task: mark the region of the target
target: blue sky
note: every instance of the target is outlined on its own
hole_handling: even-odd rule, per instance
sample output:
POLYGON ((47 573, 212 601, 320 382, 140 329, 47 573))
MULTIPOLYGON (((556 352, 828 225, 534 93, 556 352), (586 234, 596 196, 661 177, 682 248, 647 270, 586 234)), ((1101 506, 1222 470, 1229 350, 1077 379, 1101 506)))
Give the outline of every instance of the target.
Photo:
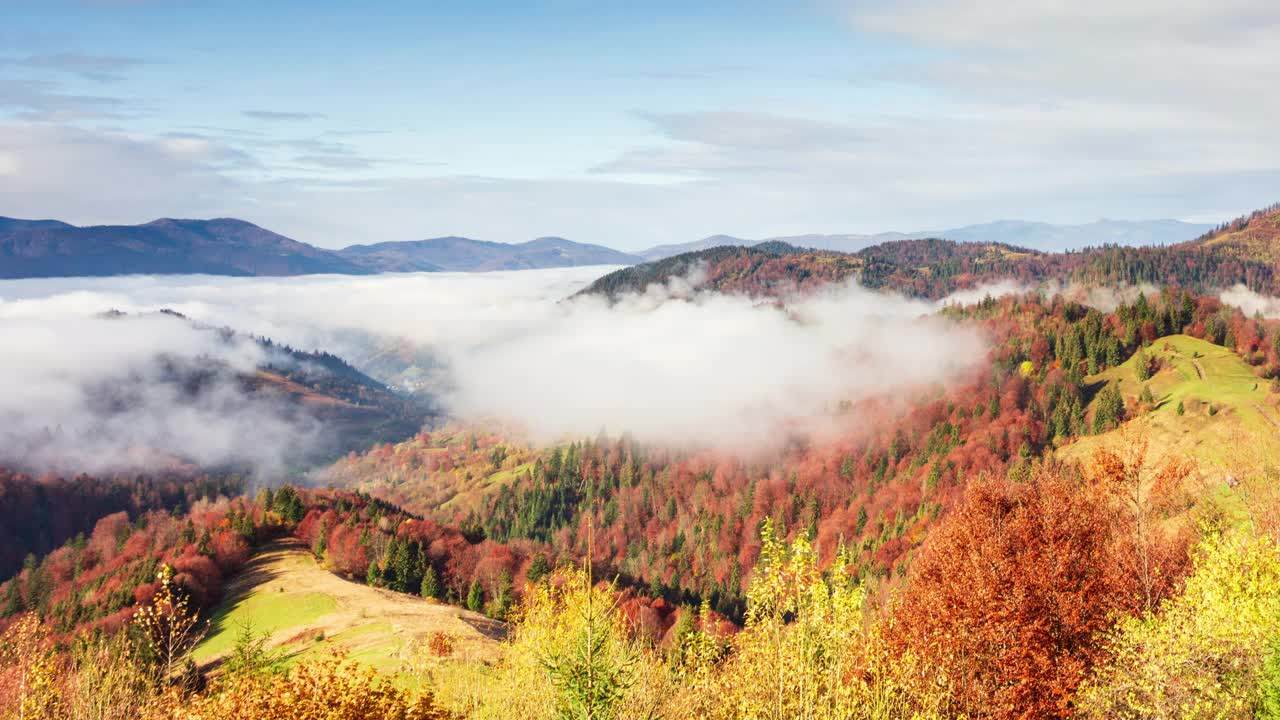
POLYGON ((974 0, 646 3, 389 2, 116 0, 0 0, 0 215, 56 217, 77 223, 140 222, 160 216, 236 216, 327 246, 454 234, 512 242, 551 233, 628 249, 722 232, 751 237, 803 233, 934 229, 1007 217, 1080 223, 1101 217, 1218 220, 1276 200, 1280 148, 1272 137, 1280 106, 1266 91, 1280 76, 1275 52, 1280 11, 1258 0, 1190 0, 1173 9, 1149 0, 1122 4, 1085 0, 1066 10, 1050 0, 974 0))

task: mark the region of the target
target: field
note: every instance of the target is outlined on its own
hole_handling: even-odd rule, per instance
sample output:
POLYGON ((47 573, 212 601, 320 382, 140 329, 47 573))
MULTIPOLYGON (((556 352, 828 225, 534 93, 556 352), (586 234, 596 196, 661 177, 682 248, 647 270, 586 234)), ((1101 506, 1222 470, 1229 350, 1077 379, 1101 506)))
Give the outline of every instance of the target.
MULTIPOLYGON (((1179 454, 1197 460, 1203 480, 1214 486, 1225 480, 1232 461, 1238 459, 1242 449, 1267 457, 1280 453, 1280 412, 1277 408, 1277 396, 1269 392, 1269 383, 1257 377, 1237 355, 1227 349, 1183 334, 1157 339, 1145 352, 1162 360, 1163 367, 1145 383, 1138 380, 1136 355, 1117 367, 1087 378, 1088 383, 1098 389, 1109 383, 1116 384, 1123 395, 1131 419, 1127 424, 1146 433, 1154 454, 1179 454), (1155 399, 1155 408, 1145 411, 1139 407, 1138 399, 1145 384, 1155 399), (1181 402, 1183 414, 1176 410, 1181 402)), ((1087 461, 1095 449, 1117 441, 1118 430, 1094 436, 1087 435, 1058 449, 1060 457, 1087 461)))
POLYGON ((231 649, 247 622, 255 633, 269 634, 270 646, 286 650, 291 661, 340 648, 354 660, 391 675, 402 674, 418 654, 426 639, 438 632, 451 637, 454 649, 451 657, 462 660, 488 660, 496 657, 498 641, 506 630, 503 624, 466 610, 348 581, 326 571, 300 543, 288 541, 267 546, 230 584, 225 601, 211 617, 208 634, 192 655, 202 667, 214 667, 231 649))

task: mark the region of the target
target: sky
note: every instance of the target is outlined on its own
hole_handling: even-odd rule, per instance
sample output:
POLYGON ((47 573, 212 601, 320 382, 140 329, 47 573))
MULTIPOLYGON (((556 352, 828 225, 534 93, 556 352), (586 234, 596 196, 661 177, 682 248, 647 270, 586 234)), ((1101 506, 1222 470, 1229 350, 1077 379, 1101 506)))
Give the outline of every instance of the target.
POLYGON ((1274 202, 1280 179, 1280 96, 1270 90, 1280 84, 1280 5, 1269 0, 1023 0, 838 0, 658 2, 336 2, 313 0, 0 0, 0 215, 88 224, 145 222, 158 217, 238 217, 324 247, 450 235, 514 242, 552 234, 629 250, 723 233, 755 238, 799 234, 930 230, 1010 218, 1066 223, 1162 217, 1213 223, 1274 202))

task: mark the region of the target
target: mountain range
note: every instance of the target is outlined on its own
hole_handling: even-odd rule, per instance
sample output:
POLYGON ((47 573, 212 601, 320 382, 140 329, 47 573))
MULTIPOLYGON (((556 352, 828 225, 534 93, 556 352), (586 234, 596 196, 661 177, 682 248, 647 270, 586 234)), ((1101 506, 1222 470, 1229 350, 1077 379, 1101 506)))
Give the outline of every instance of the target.
POLYGON ((75 226, 56 220, 24 220, 0 217, 0 278, 119 275, 124 274, 206 274, 240 276, 275 276, 317 274, 370 274, 383 272, 494 271, 596 265, 633 265, 720 246, 749 246, 780 242, 797 247, 850 253, 890 241, 939 237, 956 241, 1005 244, 1048 252, 1103 244, 1141 246, 1170 244, 1195 238, 1213 228, 1172 220, 1138 221, 1100 221, 1080 226, 1017 221, 1002 221, 935 232, 860 234, 802 235, 751 240, 720 234, 689 243, 661 245, 634 254, 557 237, 544 237, 521 243, 498 243, 453 236, 421 240, 349 246, 340 250, 326 250, 281 235, 239 219, 161 219, 140 225, 75 226))
POLYGON ((629 265, 643 262, 644 258, 601 246, 574 242, 560 237, 545 237, 521 243, 512 244, 474 240, 461 237, 452 236, 417 241, 387 242, 368 245, 353 245, 337 252, 340 256, 363 267, 381 272, 463 271, 515 270, 593 265, 629 265))
POLYGON ((811 234, 772 237, 754 240, 727 235, 715 235, 693 242, 656 246, 636 253, 648 262, 720 246, 752 247, 763 243, 779 241, 797 247, 850 253, 887 242, 933 238, 964 242, 997 243, 1047 252, 1054 252, 1105 245, 1140 246, 1165 245, 1192 240, 1213 229, 1212 225, 1189 223, 1171 219, 1143 221, 1118 221, 1105 219, 1086 224, 1064 225, 1016 220, 1004 220, 937 231, 889 232, 870 234, 811 234))

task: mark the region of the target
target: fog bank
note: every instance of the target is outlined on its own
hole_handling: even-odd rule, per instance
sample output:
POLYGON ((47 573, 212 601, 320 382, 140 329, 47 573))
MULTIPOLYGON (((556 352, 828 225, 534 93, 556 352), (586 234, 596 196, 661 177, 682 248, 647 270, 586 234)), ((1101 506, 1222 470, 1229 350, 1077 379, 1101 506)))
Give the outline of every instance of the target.
MULTIPOLYGON (((95 372, 84 365, 125 366, 152 352, 205 352, 174 333, 139 333, 111 339, 81 333, 85 316, 111 308, 140 313, 168 307, 205 323, 266 336, 308 350, 317 348, 340 354, 377 377, 432 389, 450 413, 465 421, 498 418, 524 425, 536 439, 629 432, 648 442, 748 446, 778 440, 781 428, 804 430, 828 422, 840 403, 954 378, 980 364, 986 352, 978 334, 931 317, 936 305, 870 291, 850 283, 778 306, 742 297, 699 292, 685 283, 627 297, 612 305, 594 296, 563 300, 609 268, 471 274, 433 273, 363 277, 237 278, 182 276, 8 281, 0 284, 0 332, 15 340, 41 326, 48 328, 41 351, 4 364, 6 389, 41 382, 55 395, 95 372), (109 350, 83 365, 65 360, 60 374, 42 370, 53 347, 82 345, 85 337, 109 350)), ((237 408, 225 408, 227 416, 206 413, 200 421, 227 444, 239 443, 237 408)), ((50 422, 76 409, 65 402, 37 415, 50 422)), ((41 401, 30 397, 10 403, 15 410, 41 401)), ((280 441, 271 435, 248 443, 260 445, 280 441)))

